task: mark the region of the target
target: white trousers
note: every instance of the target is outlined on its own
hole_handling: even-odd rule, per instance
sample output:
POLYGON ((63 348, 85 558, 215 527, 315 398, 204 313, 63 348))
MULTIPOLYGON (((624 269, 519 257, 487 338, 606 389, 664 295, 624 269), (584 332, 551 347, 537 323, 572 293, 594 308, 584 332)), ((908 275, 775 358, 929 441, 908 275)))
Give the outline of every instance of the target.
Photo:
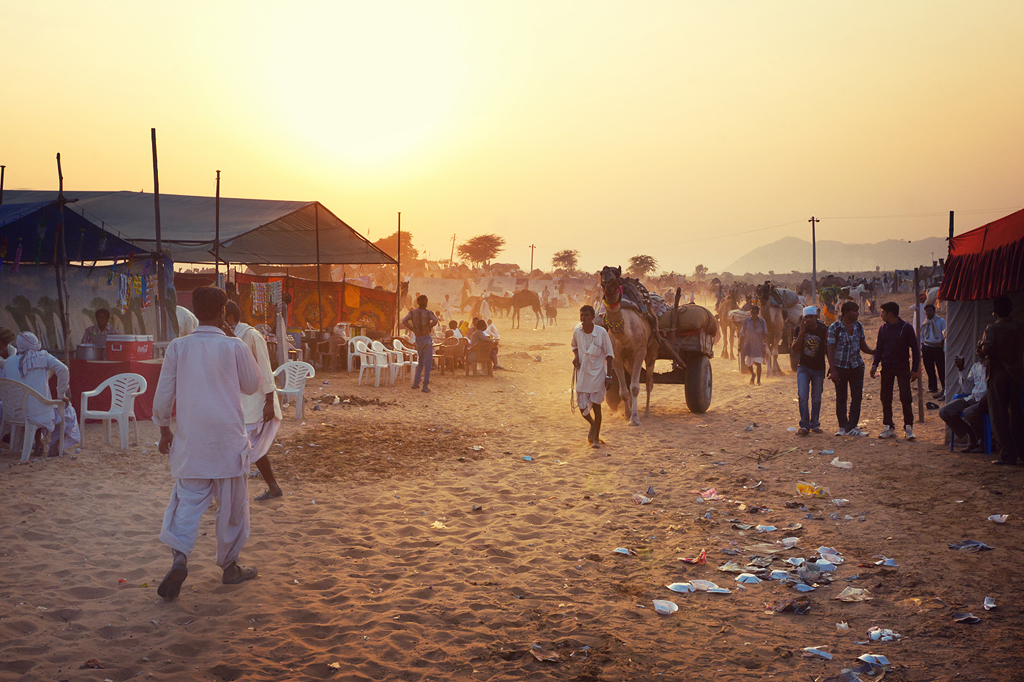
POLYGON ((159 539, 172 548, 188 556, 192 552, 198 535, 201 516, 214 499, 218 502, 215 525, 217 540, 217 565, 225 569, 237 560, 249 537, 250 527, 247 480, 245 476, 222 479, 176 479, 165 515, 159 539))
POLYGON ((250 441, 251 447, 248 459, 250 466, 266 455, 273 443, 282 421, 278 418, 267 422, 259 422, 252 424, 245 424, 250 441))

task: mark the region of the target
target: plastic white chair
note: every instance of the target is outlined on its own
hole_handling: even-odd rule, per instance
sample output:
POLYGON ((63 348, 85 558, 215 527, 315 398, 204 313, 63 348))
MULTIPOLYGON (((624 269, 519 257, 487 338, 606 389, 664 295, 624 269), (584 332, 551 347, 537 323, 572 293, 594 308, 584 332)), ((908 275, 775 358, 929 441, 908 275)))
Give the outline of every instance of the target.
POLYGON ((414 375, 416 365, 418 364, 418 351, 407 347, 398 339, 394 339, 393 344, 395 351, 401 353, 406 374, 412 379, 414 375))
POLYGON ((287 404, 288 396, 295 396, 296 402, 296 418, 301 420, 303 415, 304 393, 306 380, 315 376, 315 368, 308 363, 297 361, 290 361, 277 368, 272 375, 276 378, 281 374, 285 375, 284 387, 276 389, 277 393, 282 396, 283 403, 287 404))
POLYGON ((369 349, 362 340, 356 342, 357 355, 360 360, 360 367, 357 385, 361 385, 364 372, 370 370, 374 372, 375 376, 375 386, 379 387, 380 376, 381 370, 387 368, 388 364, 386 353, 376 352, 369 349))
POLYGON ((369 346, 372 342, 370 338, 366 336, 354 336, 348 340, 347 347, 347 360, 346 365, 349 372, 355 371, 354 359, 359 359, 361 368, 364 359, 358 352, 357 343, 361 341, 365 346, 369 346))
POLYGON ((124 373, 110 377, 93 390, 81 393, 80 430, 84 435, 86 419, 98 419, 103 421, 106 427, 105 444, 111 445, 111 428, 113 420, 118 422, 121 451, 126 450, 128 445, 129 427, 133 420, 135 424, 135 446, 139 444, 138 421, 134 412, 134 403, 136 397, 145 393, 149 385, 143 376, 133 373, 124 373), (88 400, 98 396, 109 389, 111 394, 110 408, 105 411, 88 409, 88 400))
POLYGON ((394 385, 397 377, 404 376, 405 363, 404 365, 404 357, 400 352, 387 348, 382 342, 374 340, 371 345, 371 350, 376 353, 384 353, 390 376, 390 385, 394 385))
MULTIPOLYGON (((3 407, 3 415, 0 424, 0 439, 8 430, 11 434, 10 443, 12 450, 16 449, 17 433, 21 431, 22 441, 21 461, 26 461, 30 459, 36 431, 42 428, 28 422, 28 399, 33 399, 47 406, 57 407, 62 412, 64 405, 63 400, 46 398, 27 385, 14 380, 0 378, 0 401, 3 407)), ((64 425, 63 418, 58 425, 60 452, 64 450, 64 425)))

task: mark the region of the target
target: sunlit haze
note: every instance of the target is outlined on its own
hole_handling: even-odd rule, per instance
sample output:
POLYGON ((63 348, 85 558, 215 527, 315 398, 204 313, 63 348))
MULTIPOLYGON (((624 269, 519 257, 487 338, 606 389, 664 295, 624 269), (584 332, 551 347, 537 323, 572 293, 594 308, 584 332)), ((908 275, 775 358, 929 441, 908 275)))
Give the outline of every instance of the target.
POLYGON ((949 210, 956 210, 958 234, 1024 206, 1024 40, 1024 4, 1020 0, 856 2, 262 2, 2 2, 0 6, 0 40, 4 55, 0 149, 7 189, 56 189, 55 153, 61 152, 66 190, 153 190, 150 128, 158 130, 161 192, 214 195, 216 170, 222 170, 222 196, 319 201, 371 240, 394 232, 398 211, 417 248, 436 259, 449 256, 452 241, 492 232, 506 236, 507 247, 497 260, 529 266, 532 243, 537 267, 548 268, 555 250, 579 249, 581 267, 590 271, 643 252, 657 257, 661 270, 691 273, 698 262, 719 270, 753 248, 790 235, 810 239, 809 216, 821 218, 817 238, 856 243, 947 235, 949 210))

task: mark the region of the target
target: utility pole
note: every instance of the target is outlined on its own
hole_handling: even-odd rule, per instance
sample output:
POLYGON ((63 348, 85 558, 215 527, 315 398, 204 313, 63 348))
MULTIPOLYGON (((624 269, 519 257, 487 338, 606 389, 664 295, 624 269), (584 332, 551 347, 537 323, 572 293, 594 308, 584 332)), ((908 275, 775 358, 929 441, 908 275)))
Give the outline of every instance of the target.
POLYGON ((452 243, 451 255, 450 258, 449 267, 452 267, 454 258, 454 252, 455 248, 456 236, 457 235, 453 234, 452 243))
POLYGON ((532 244, 528 246, 531 250, 530 273, 532 275, 533 268, 534 262, 534 251, 536 247, 536 246, 532 244))
POLYGON ((812 225, 812 286, 813 290, 812 297, 812 303, 817 307, 818 299, 818 292, 816 272, 816 223, 821 221, 812 216, 809 221, 812 225))

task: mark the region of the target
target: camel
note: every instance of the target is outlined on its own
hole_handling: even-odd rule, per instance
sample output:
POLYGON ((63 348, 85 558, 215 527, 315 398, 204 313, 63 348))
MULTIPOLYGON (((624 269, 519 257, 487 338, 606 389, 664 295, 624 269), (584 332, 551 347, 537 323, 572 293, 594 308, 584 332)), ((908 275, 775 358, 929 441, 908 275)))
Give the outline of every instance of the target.
MULTIPOLYGON (((621 305, 622 292, 621 277, 621 267, 605 266, 601 274, 605 308, 604 325, 610 336, 614 352, 613 366, 619 389, 619 394, 625 406, 625 416, 632 427, 641 425, 638 407, 640 369, 646 362, 646 384, 647 392, 644 418, 649 416, 650 397, 653 387, 654 367, 658 354, 658 342, 650 322, 636 310, 621 305), (626 386, 626 372, 631 382, 626 386)), ((609 392, 609 407, 614 411, 618 406, 618 400, 609 392)))
POLYGON ((738 297, 735 291, 731 290, 718 306, 716 313, 718 318, 721 331, 722 341, 722 358, 735 359, 734 349, 735 345, 735 341, 738 336, 738 330, 736 326, 729 317, 729 312, 740 308, 738 297))
MULTIPOLYGON (((517 325, 521 328, 520 309, 528 307, 532 307, 536 317, 535 330, 538 325, 544 324, 544 320, 540 300, 538 293, 525 289, 515 293, 512 297, 512 327, 516 329, 517 325)), ((546 328, 546 323, 543 328, 546 328)))
POLYGON ((756 289, 756 297, 759 303, 760 312, 767 325, 768 333, 766 340, 769 357, 765 359, 767 376, 782 375, 783 373, 778 363, 778 349, 784 333, 784 321, 781 307, 773 305, 769 299, 771 288, 768 284, 761 284, 756 289))
POLYGON ((557 306, 553 301, 543 305, 547 320, 547 324, 553 326, 557 326, 557 306))
POLYGON ((496 316, 500 312, 504 317, 510 313, 512 305, 512 297, 509 295, 505 295, 501 296, 493 296, 489 297, 489 303, 493 312, 493 316, 496 316))

